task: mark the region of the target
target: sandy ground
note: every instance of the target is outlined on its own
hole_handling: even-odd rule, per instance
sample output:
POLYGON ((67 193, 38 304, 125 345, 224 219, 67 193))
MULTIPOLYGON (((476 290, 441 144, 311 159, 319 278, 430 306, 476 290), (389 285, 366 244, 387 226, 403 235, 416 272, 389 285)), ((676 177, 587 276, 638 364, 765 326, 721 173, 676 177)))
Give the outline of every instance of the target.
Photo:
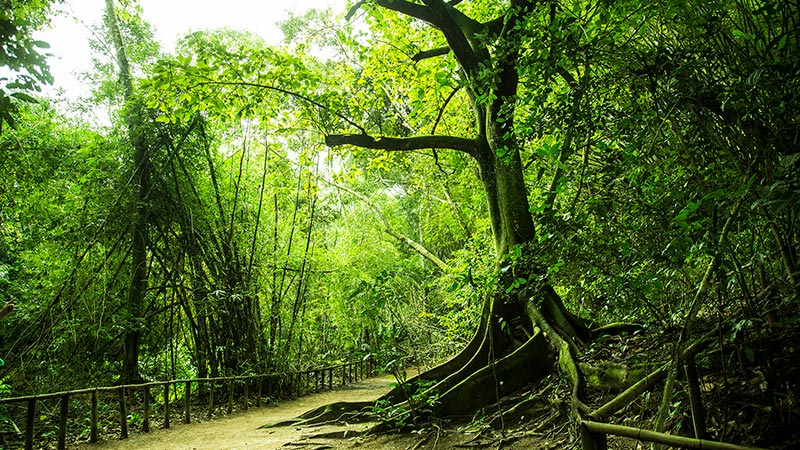
MULTIPOLYGON (((283 402, 276 406, 260 408, 254 408, 212 421, 188 424, 173 424, 169 430, 160 429, 149 433, 136 433, 126 440, 104 441, 94 444, 81 444, 70 448, 78 450, 129 450, 133 449, 152 450, 184 449, 191 450, 261 450, 285 448, 296 448, 317 449, 349 446, 345 441, 335 443, 304 439, 306 436, 325 432, 346 430, 345 426, 331 427, 333 426, 300 428, 295 426, 266 428, 261 427, 293 418, 313 408, 335 402, 346 401, 364 401, 373 400, 390 390, 394 377, 384 376, 365 380, 359 383, 332 391, 315 394, 292 401, 283 402)), ((353 430, 364 430, 367 425, 350 425, 353 430)))

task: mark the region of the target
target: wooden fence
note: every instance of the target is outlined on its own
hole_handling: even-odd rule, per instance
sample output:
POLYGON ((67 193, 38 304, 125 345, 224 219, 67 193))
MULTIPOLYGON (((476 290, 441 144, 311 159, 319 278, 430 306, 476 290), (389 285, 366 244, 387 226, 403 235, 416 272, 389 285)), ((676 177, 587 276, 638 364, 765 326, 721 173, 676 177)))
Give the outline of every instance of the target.
MULTIPOLYGON (((229 415, 237 404, 246 411, 255 395, 255 406, 261 407, 265 399, 276 400, 294 398, 362 380, 375 372, 375 361, 370 358, 317 369, 278 374, 267 374, 231 377, 204 378, 151 382, 142 384, 92 388, 28 396, 0 399, 0 405, 22 405, 26 408, 24 434, 24 449, 33 450, 36 436, 35 430, 41 427, 43 421, 40 414, 37 428, 37 405, 47 401, 55 401, 58 407, 57 448, 61 450, 66 448, 70 410, 70 402, 78 398, 89 398, 89 441, 93 443, 98 441, 102 421, 100 417, 100 396, 115 397, 110 403, 117 403, 117 420, 120 438, 128 438, 134 399, 140 407, 135 420, 142 432, 150 432, 152 421, 162 414, 161 426, 168 429, 175 413, 181 414, 177 418, 187 424, 192 422, 192 406, 208 405, 207 417, 211 417, 215 410, 223 407, 229 415), (217 399, 217 392, 224 387, 228 398, 217 399)), ((39 430, 43 440, 52 440, 52 430, 39 430)))

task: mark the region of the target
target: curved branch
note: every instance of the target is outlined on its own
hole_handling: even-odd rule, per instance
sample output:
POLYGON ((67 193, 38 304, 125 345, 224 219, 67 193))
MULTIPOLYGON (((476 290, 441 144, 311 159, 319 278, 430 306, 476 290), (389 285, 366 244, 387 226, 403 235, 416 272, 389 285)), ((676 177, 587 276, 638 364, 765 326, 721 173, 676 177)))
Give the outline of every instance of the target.
POLYGON ((412 61, 417 62, 435 57, 447 55, 451 51, 450 47, 440 47, 433 49, 419 52, 412 56, 412 61))
POLYGON ((331 186, 349 193, 362 201, 376 213, 384 224, 384 232, 405 244, 437 267, 440 271, 445 272, 448 270, 448 265, 425 247, 421 244, 406 236, 395 231, 392 227, 388 219, 382 210, 368 198, 362 194, 345 186, 329 181, 325 181, 331 186))
POLYGON ((375 3, 380 6, 423 21, 426 22, 435 27, 440 28, 441 24, 436 22, 434 17, 426 6, 421 5, 404 0, 377 0, 375 3))
POLYGON ((404 138, 380 137, 376 138, 365 134, 332 134, 325 137, 326 146, 333 147, 351 145, 367 149, 391 151, 407 151, 437 148, 461 151, 474 157, 480 144, 478 140, 451 136, 441 136, 435 135, 404 138))
POLYGON ((477 28, 481 25, 442 0, 423 0, 434 20, 433 25, 440 29, 459 63, 468 75, 473 75, 479 68, 479 62, 487 60, 488 54, 478 55, 468 36, 469 28, 477 28))

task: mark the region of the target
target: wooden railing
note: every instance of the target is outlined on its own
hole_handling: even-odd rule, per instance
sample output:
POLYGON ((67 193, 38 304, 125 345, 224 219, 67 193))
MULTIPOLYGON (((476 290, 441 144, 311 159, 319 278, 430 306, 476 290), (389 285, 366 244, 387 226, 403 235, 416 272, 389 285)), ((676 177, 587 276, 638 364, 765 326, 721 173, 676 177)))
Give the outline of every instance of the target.
MULTIPOLYGON (((98 442, 100 427, 103 423, 100 417, 100 395, 116 397, 117 411, 120 439, 128 438, 134 403, 140 407, 136 418, 142 432, 150 432, 153 419, 163 413, 162 428, 169 428, 174 415, 179 414, 178 419, 188 424, 192 421, 192 408, 204 404, 208 406, 207 414, 209 418, 221 405, 215 395, 222 386, 227 389, 226 413, 230 414, 238 402, 242 410, 247 410, 255 394, 255 406, 261 407, 265 399, 276 400, 294 398, 362 380, 375 372, 375 361, 368 358, 338 365, 302 371, 231 377, 204 378, 151 382, 142 384, 101 387, 19 397, 0 399, 0 405, 22 405, 26 406, 24 436, 24 449, 33 450, 36 437, 35 430, 42 426, 42 414, 37 428, 37 406, 47 401, 56 402, 58 407, 58 417, 56 445, 59 450, 66 449, 70 410, 70 403, 80 396, 89 400, 89 442, 98 442)), ((52 428, 40 432, 41 440, 52 440, 52 428)), ((12 422, 17 432, 21 433, 16 424, 12 422)))

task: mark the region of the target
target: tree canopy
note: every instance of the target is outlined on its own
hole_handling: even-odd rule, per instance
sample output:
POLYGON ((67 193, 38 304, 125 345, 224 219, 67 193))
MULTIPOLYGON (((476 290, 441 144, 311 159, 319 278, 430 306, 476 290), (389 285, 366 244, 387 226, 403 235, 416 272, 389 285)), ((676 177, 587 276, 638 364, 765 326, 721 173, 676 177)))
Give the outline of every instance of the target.
MULTIPOLYGON (((181 38, 172 53, 161 52, 134 2, 108 2, 97 46, 115 50, 98 56, 96 102, 112 99, 112 126, 98 130, 29 95, 52 78, 31 31, 47 21, 47 1, 3 8, 1 64, 18 73, 0 88, 0 120, 17 126, 0 134, 0 302, 16 299, 17 309, 2 330, 3 386, 29 393, 79 380, 83 383, 258 373, 329 363, 355 355, 373 355, 386 366, 438 363, 407 383, 430 401, 424 408, 409 398, 403 384, 382 399, 413 419, 392 420, 416 426, 432 418, 472 416, 476 411, 518 411, 500 399, 554 378, 564 380, 565 416, 576 424, 596 411, 598 398, 636 379, 614 384, 596 374, 609 364, 625 364, 628 375, 640 361, 609 356, 615 340, 647 333, 670 336, 670 347, 647 359, 649 366, 667 364, 671 386, 689 360, 689 349, 716 324, 720 352, 739 356, 698 360, 710 376, 769 379, 771 407, 795 418, 798 408, 781 403, 797 385, 782 380, 791 370, 800 291, 798 262, 800 169, 800 35, 798 6, 792 2, 739 0, 660 2, 374 0, 353 2, 342 14, 313 10, 282 22, 285 42, 271 45, 252 33, 230 29, 196 31, 181 38)), ((665 429, 670 408, 687 403, 668 389, 644 417, 658 432, 665 429)), ((742 433, 718 426, 716 437, 742 440, 742 433)))

